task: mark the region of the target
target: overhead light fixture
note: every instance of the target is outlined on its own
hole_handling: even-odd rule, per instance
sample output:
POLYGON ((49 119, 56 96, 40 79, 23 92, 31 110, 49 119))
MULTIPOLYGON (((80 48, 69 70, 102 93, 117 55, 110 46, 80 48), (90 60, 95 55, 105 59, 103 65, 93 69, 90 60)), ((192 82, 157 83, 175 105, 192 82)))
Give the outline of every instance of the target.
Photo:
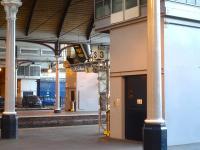
POLYGON ((52 73, 52 69, 50 67, 48 70, 48 73, 52 73))
POLYGON ((52 62, 49 66, 48 73, 52 73, 52 62))

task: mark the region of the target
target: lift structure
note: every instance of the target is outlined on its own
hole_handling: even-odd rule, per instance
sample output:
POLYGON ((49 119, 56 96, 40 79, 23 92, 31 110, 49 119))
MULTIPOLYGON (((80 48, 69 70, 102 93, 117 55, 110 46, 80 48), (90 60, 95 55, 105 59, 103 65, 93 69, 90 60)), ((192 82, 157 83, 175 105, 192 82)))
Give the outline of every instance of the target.
POLYGON ((100 104, 99 113, 99 134, 102 128, 104 131, 104 135, 109 136, 110 134, 110 107, 109 103, 110 93, 110 80, 109 82, 110 76, 110 67, 109 60, 106 60, 102 62, 99 62, 98 67, 99 67, 98 74, 98 86, 99 92, 98 90, 99 96, 99 106, 100 104), (102 119, 105 114, 106 116, 106 122, 105 124, 103 119, 102 119))
MULTIPOLYGON (((66 56, 68 57, 67 59, 70 64, 67 66, 74 72, 78 72, 97 73, 98 75, 98 85, 99 105, 99 134, 103 130, 104 135, 109 136, 110 134, 110 107, 109 103, 110 93, 110 67, 109 50, 109 46, 107 45, 94 45, 92 46, 86 46, 90 49, 88 50, 82 49, 82 53, 83 54, 90 54, 85 57, 87 59, 83 62, 84 61, 80 62, 77 61, 81 59, 78 57, 82 57, 83 55, 80 55, 81 53, 77 54, 77 56, 73 55, 73 57, 71 56, 66 56), (83 52, 86 51, 88 52, 83 52)), ((81 51, 79 48, 79 52, 81 51)))

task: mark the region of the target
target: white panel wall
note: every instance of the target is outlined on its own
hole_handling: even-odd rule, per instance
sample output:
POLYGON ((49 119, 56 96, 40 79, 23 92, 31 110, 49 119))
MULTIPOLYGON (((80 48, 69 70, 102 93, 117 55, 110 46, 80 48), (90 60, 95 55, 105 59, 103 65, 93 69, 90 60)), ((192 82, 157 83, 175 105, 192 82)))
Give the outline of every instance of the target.
POLYGON ((167 24, 165 28, 165 87, 166 109, 166 118, 168 130, 168 145, 175 145, 191 143, 200 142, 200 129, 199 131, 200 123, 199 117, 200 113, 200 95, 199 97, 200 89, 200 29, 188 27, 167 24))
MULTIPOLYGON (((187 5, 179 3, 175 3, 170 1, 166 1, 165 3, 166 13, 168 15, 178 17, 188 18, 189 19, 200 20, 200 14, 199 16, 200 11, 199 7, 195 7, 192 5, 187 5)), ((184 1, 183 1, 184 3, 186 2, 184 1)))
POLYGON ((26 91, 33 91, 33 95, 37 95, 37 84, 36 80, 30 80, 32 79, 25 80, 27 79, 22 79, 21 82, 21 97, 23 97, 23 92, 26 91))
POLYGON ((91 111, 98 111, 99 107, 98 92, 98 83, 97 79, 98 75, 94 73, 88 73, 81 72, 77 73, 77 93, 79 93, 80 110, 91 111))
POLYGON ((124 81, 122 77, 112 77, 110 83, 111 81, 111 99, 110 97, 111 114, 110 120, 111 136, 113 138, 120 139, 124 139, 125 137, 125 132, 124 128, 125 124, 125 115, 124 110, 125 106, 124 93, 124 81))

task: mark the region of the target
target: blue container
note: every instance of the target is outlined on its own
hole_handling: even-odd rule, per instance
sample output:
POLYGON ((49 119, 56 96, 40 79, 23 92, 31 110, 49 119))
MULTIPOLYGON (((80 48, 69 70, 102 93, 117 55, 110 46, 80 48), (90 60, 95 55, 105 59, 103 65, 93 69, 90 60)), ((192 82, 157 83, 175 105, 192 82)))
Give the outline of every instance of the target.
MULTIPOLYGON (((37 94, 40 98, 42 101, 43 106, 53 106, 55 102, 55 80, 54 80, 41 79, 37 81, 37 94)), ((66 95, 65 84, 66 84, 65 80, 61 80, 60 83, 60 95, 61 105, 63 105, 65 100, 65 93, 66 95)))

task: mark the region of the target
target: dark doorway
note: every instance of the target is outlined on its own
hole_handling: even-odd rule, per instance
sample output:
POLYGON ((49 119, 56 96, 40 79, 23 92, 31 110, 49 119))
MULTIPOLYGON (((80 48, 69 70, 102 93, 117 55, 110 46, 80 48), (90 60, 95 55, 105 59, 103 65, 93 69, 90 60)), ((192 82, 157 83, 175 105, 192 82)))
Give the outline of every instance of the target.
POLYGON ((125 77, 125 135, 126 139, 142 141, 142 137, 144 121, 146 119, 147 107, 147 75, 132 75, 134 76, 129 76, 125 77))

